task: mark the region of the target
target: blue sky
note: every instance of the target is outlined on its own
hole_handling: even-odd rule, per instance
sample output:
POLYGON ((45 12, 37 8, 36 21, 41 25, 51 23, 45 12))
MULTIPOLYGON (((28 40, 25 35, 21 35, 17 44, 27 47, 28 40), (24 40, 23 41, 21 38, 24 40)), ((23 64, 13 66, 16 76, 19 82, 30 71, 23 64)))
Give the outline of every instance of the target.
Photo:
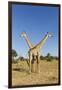
POLYGON ((35 45, 40 42, 47 32, 51 32, 53 33, 53 37, 52 38, 48 38, 48 39, 41 50, 41 55, 47 55, 47 53, 51 53, 51 55, 56 56, 58 56, 58 22, 59 8, 57 7, 41 6, 37 6, 21 5, 17 5, 13 4, 12 7, 12 49, 15 49, 20 57, 21 56, 27 57, 28 56, 27 52, 28 53, 29 48, 24 38, 23 37, 19 37, 22 31, 23 33, 23 31, 26 32, 27 35, 30 41, 33 45, 35 45))

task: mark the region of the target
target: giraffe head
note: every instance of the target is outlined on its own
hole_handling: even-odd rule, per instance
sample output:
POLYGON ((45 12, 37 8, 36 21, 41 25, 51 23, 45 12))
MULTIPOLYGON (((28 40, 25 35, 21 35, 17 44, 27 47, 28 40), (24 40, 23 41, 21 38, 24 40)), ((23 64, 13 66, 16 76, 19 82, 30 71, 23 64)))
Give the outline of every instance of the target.
POLYGON ((21 36, 26 36, 26 34, 27 33, 23 32, 22 31, 21 36))
POLYGON ((52 33, 48 32, 47 33, 48 37, 52 37, 53 36, 52 33))

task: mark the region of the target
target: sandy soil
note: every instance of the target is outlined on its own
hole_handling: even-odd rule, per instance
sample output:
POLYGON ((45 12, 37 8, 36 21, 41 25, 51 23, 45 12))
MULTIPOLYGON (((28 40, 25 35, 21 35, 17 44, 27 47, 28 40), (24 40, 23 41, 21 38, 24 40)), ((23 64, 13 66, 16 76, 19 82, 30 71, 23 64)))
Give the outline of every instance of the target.
POLYGON ((32 72, 33 73, 29 74, 29 68, 26 62, 27 61, 21 61, 17 64, 12 64, 12 86, 26 85, 34 85, 38 84, 36 85, 41 84, 53 84, 58 83, 58 60, 54 60, 49 62, 50 61, 42 60, 40 62, 40 73, 32 72))

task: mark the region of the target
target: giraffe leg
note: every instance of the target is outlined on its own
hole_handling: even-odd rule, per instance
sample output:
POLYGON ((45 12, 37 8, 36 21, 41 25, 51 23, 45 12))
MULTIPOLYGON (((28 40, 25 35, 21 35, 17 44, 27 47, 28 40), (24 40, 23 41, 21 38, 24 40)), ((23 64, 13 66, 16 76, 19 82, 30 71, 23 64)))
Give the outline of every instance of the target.
POLYGON ((40 57, 38 52, 37 57, 37 72, 40 73, 40 57))
POLYGON ((35 68, 36 62, 35 58, 33 58, 32 65, 32 71, 35 72, 35 68))
POLYGON ((33 62, 34 64, 33 59, 32 57, 31 66, 31 70, 33 73, 33 62))
POLYGON ((31 73, 31 53, 29 53, 29 73, 31 73))
POLYGON ((32 55, 32 60, 31 64, 32 64, 31 68, 32 72, 35 72, 34 63, 34 55, 32 55))

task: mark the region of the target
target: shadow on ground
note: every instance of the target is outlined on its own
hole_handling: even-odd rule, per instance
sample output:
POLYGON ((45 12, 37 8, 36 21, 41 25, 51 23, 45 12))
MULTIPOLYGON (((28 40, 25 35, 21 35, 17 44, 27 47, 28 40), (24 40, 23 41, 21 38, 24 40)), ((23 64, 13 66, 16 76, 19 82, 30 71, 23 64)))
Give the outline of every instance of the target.
POLYGON ((13 71, 24 72, 28 73, 29 71, 23 68, 13 68, 13 71))

